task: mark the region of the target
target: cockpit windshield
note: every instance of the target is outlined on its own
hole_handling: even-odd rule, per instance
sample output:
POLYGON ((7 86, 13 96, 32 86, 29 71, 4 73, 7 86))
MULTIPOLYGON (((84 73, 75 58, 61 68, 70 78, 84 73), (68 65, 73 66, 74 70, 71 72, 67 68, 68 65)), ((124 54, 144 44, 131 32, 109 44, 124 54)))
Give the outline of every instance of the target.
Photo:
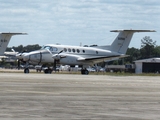
POLYGON ((46 49, 52 51, 57 51, 59 50, 55 47, 47 46, 43 46, 42 49, 46 49))

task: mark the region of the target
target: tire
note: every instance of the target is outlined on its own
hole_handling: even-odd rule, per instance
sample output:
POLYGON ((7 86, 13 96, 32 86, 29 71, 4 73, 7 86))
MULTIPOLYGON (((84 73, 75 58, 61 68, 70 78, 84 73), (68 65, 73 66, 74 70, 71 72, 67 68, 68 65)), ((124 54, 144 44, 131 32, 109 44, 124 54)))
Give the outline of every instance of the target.
POLYGON ((85 75, 88 75, 89 73, 88 69, 87 71, 86 69, 84 72, 85 75))
POLYGON ((46 74, 51 74, 52 72, 52 70, 50 69, 45 69, 44 72, 46 74))
POLYGON ((29 73, 29 68, 25 68, 24 71, 24 73, 27 73, 25 74, 29 73))
POLYGON ((89 73, 89 71, 87 70, 82 69, 81 72, 82 75, 88 75, 89 73))
POLYGON ((48 73, 48 69, 45 69, 44 72, 46 75, 48 73))
POLYGON ((48 74, 51 74, 52 72, 52 70, 50 69, 48 69, 48 74))
POLYGON ((84 70, 82 68, 81 72, 82 76, 84 74, 84 70))

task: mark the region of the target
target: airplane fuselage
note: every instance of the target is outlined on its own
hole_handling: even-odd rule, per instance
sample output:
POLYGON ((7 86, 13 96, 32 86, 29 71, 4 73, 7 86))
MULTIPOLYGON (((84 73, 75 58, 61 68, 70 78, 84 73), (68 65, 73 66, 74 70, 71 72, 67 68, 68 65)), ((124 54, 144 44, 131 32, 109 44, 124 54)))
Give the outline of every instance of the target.
POLYGON ((41 50, 37 50, 29 53, 25 53, 24 58, 24 60, 29 60, 29 62, 33 64, 33 63, 38 64, 50 63, 54 63, 54 59, 52 55, 51 56, 50 51, 53 55, 59 53, 61 51, 63 51, 60 55, 61 58, 58 61, 59 64, 80 65, 91 64, 95 64, 95 63, 104 61, 103 57, 104 58, 106 59, 107 55, 109 57, 107 58, 119 56, 121 54, 112 51, 112 52, 108 50, 101 49, 92 47, 87 47, 73 46, 61 45, 47 44, 49 45, 45 45, 41 50), (87 61, 83 61, 85 60, 86 57, 87 59, 87 61), (97 57, 97 59, 100 59, 96 61, 95 61, 97 57), (94 60, 91 59, 94 57, 94 60), (103 58, 101 59, 98 58, 103 58))

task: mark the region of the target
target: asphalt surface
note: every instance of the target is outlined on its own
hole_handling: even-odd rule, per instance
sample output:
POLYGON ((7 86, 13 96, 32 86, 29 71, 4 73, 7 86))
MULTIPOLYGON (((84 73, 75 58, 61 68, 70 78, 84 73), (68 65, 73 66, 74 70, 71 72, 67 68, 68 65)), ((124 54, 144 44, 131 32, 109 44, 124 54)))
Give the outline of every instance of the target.
POLYGON ((66 120, 75 119, 80 119, 116 120, 160 120, 160 77, 136 76, 118 76, 96 75, 83 75, 61 74, 40 74, 6 73, 0 73, 0 120, 6 119, 17 120, 45 120, 62 119, 66 120))

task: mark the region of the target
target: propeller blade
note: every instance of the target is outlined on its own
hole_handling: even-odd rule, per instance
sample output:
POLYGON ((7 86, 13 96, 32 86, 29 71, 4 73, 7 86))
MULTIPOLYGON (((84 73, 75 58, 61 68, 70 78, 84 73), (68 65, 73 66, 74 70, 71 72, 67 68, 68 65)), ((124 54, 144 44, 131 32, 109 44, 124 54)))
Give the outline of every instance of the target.
POLYGON ((49 53, 53 56, 52 52, 48 49, 46 49, 49 53))
POLYGON ((55 71, 56 73, 56 62, 58 61, 54 60, 53 68, 55 71))
POLYGON ((18 58, 18 71, 20 68, 20 60, 18 58))
POLYGON ((10 49, 13 50, 11 51, 16 53, 14 49, 10 49))
POLYGON ((47 51, 51 54, 52 58, 56 59, 60 59, 60 58, 59 54, 63 52, 63 50, 62 50, 56 54, 52 54, 52 53, 48 48, 47 51))
POLYGON ((23 61, 24 58, 23 58, 26 53, 24 53, 28 51, 26 50, 24 50, 20 53, 17 52, 16 56, 17 60, 18 71, 20 68, 21 63, 25 63, 24 59, 23 61))
POLYGON ((62 49, 58 54, 62 53, 63 51, 62 49))

